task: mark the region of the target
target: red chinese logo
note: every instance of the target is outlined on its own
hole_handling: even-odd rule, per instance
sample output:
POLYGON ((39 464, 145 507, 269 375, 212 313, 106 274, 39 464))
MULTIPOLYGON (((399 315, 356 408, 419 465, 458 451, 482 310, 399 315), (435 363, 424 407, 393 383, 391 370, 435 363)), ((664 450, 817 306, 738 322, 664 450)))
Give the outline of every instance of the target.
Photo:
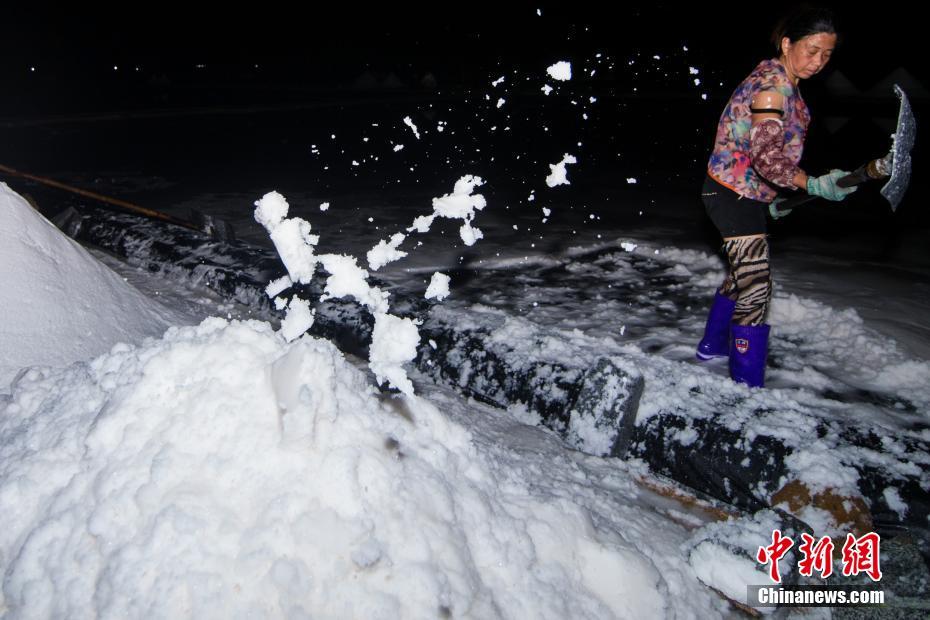
POLYGON ((833 556, 834 544, 830 538, 825 536, 815 543, 815 538, 804 532, 801 536, 803 542, 798 548, 803 557, 799 562, 799 571, 802 576, 812 576, 814 570, 820 573, 821 578, 826 579, 833 573, 833 556))
POLYGON ((770 578, 776 583, 781 583, 781 578, 778 566, 778 561, 788 552, 794 543, 789 537, 783 537, 780 530, 776 529, 772 535, 772 544, 766 547, 759 547, 757 554, 757 561, 762 564, 771 563, 770 570, 770 578))
MULTIPOLYGON (((880 536, 875 533, 870 533, 858 538, 848 533, 842 549, 843 576, 855 576, 865 572, 873 581, 880 581, 882 577, 880 566, 880 536)), ((825 536, 819 539, 803 532, 798 550, 802 556, 798 564, 800 575, 810 577, 816 570, 823 580, 833 574, 833 554, 835 545, 829 537, 825 536)), ((756 558, 760 564, 770 564, 769 571, 770 577, 774 583, 781 583, 778 561, 793 547, 794 541, 789 537, 783 536, 780 530, 776 529, 772 535, 772 543, 765 547, 759 547, 756 558)))
POLYGON ((869 533, 857 539, 853 534, 848 534, 842 549, 843 571, 843 576, 851 576, 865 573, 874 581, 879 581, 882 576, 880 568, 880 536, 875 533, 869 533))

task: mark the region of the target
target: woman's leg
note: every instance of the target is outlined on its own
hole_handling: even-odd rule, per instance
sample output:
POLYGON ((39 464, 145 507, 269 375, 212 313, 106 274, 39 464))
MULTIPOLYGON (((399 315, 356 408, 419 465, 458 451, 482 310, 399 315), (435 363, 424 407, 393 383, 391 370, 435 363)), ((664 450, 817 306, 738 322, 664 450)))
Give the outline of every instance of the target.
POLYGON ((726 238, 724 243, 730 265, 730 275, 738 293, 732 319, 729 358, 730 373, 733 380, 754 387, 763 387, 768 348, 769 326, 764 322, 772 291, 768 244, 765 234, 726 238))
POLYGON ((768 243, 765 235, 753 235, 724 238, 724 248, 728 258, 730 269, 728 276, 720 290, 721 294, 736 301, 732 322, 738 325, 763 325, 771 296, 772 290, 768 243))

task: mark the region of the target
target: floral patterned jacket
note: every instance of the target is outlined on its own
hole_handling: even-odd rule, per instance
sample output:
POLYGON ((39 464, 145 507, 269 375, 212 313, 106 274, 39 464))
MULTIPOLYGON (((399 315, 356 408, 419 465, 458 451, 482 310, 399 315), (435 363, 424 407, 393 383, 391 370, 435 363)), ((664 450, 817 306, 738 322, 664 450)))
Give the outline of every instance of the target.
POLYGON ((778 59, 763 60, 746 79, 736 88, 722 114, 718 125, 714 148, 708 163, 708 174, 717 181, 744 197, 770 203, 778 194, 778 187, 794 189, 791 180, 797 172, 810 120, 810 113, 798 89, 792 85, 784 67, 778 59), (784 96, 784 114, 781 121, 768 121, 752 129, 750 106, 755 95, 764 91, 777 91, 784 96))

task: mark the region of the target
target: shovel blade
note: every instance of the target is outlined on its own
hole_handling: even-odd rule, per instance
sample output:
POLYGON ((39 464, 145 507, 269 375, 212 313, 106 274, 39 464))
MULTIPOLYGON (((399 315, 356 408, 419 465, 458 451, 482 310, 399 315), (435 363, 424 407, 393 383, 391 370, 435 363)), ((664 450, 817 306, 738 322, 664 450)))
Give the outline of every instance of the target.
POLYGON ((916 121, 906 94, 899 86, 895 85, 894 90, 900 101, 899 116, 892 149, 892 170, 889 179, 880 191, 881 195, 886 198, 894 211, 900 203, 910 183, 912 162, 911 153, 916 136, 916 121))

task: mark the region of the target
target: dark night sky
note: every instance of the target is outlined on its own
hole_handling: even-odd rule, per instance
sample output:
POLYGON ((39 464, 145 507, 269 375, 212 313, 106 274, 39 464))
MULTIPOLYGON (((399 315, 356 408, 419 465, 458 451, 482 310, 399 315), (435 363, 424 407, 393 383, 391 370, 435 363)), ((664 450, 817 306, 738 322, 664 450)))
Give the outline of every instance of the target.
MULTIPOLYGON (((380 77, 393 72, 409 87, 388 94, 403 98, 403 111, 440 101, 462 113, 489 89, 489 81, 507 72, 544 77, 546 67, 558 60, 571 60, 577 68, 600 52, 616 61, 617 70, 571 81, 573 96, 597 95, 601 117, 585 148, 598 149, 609 178, 617 150, 640 153, 638 176, 655 171, 651 187, 678 182, 688 192, 697 181, 721 107, 734 86, 762 59, 774 54, 767 37, 783 5, 719 3, 716 12, 697 2, 685 7, 659 0, 610 11, 604 3, 498 2, 438 3, 303 3, 296 8, 256 2, 234 10, 227 5, 123 4, 113 10, 77 4, 65 8, 19 3, 4 8, 0 27, 0 123, 19 128, 24 145, 31 145, 30 125, 96 115, 108 118, 127 110, 178 109, 314 103, 325 98, 340 104, 361 101, 376 107, 385 93, 352 90, 353 83, 367 68, 380 77), (688 73, 688 66, 699 67, 710 99, 701 101, 688 73), (435 75, 439 90, 427 92, 418 83, 427 72, 435 75), (624 62, 639 54, 641 62, 632 70, 624 62), (662 56, 662 63, 651 62, 654 53, 662 56)), ((825 90, 830 78, 841 72, 859 91, 868 91, 898 68, 904 68, 926 87, 930 82, 922 48, 925 32, 915 9, 862 12, 837 6, 843 41, 826 72, 802 86, 816 120, 805 157, 815 171, 835 166, 852 168, 886 152, 890 132, 869 119, 892 114, 897 106, 889 88, 878 98, 849 101, 825 90), (837 134, 829 130, 831 117, 859 117, 837 134)), ((0 155, 26 166, 48 166, 49 150, 37 143, 31 154, 10 143, 0 155)), ((930 214, 917 207, 922 190, 917 176, 908 197, 916 206, 904 210, 925 225, 930 214)), ((511 81, 525 113, 542 98, 535 80, 519 95, 511 81)), ((473 136, 477 142, 515 152, 532 151, 534 147, 473 136)), ((909 91, 919 123, 928 100, 916 88, 909 91)), ((553 132, 574 137, 575 125, 561 125, 552 117, 553 132)), ((317 138, 292 130, 295 145, 317 138)), ((94 147, 101 152, 120 149, 102 143, 94 147)), ((914 164, 920 166, 920 140, 914 164)))
MULTIPOLYGON (((235 77, 237 68, 258 64, 289 79, 332 83, 358 73, 367 65, 383 70, 406 69, 460 74, 499 61, 506 63, 584 52, 597 48, 620 56, 638 50, 678 49, 687 43, 694 61, 741 73, 769 50, 766 38, 775 17, 770 6, 740 7, 741 21, 708 13, 707 9, 652 2, 614 14, 596 3, 469 3, 396 3, 404 8, 337 3, 302 3, 298 9, 250 4, 247 8, 211 7, 183 8, 177 5, 126 3, 115 9, 99 9, 78 4, 70 7, 4 8, 4 25, 0 45, 4 78, 20 78, 32 66, 56 79, 91 79, 115 65, 140 66, 149 71, 177 71, 198 63, 235 77)), ((840 14, 847 36, 834 64, 859 87, 866 89, 899 65, 924 78, 926 71, 916 52, 922 37, 915 14, 875 12, 865 15, 846 10, 840 14)))

